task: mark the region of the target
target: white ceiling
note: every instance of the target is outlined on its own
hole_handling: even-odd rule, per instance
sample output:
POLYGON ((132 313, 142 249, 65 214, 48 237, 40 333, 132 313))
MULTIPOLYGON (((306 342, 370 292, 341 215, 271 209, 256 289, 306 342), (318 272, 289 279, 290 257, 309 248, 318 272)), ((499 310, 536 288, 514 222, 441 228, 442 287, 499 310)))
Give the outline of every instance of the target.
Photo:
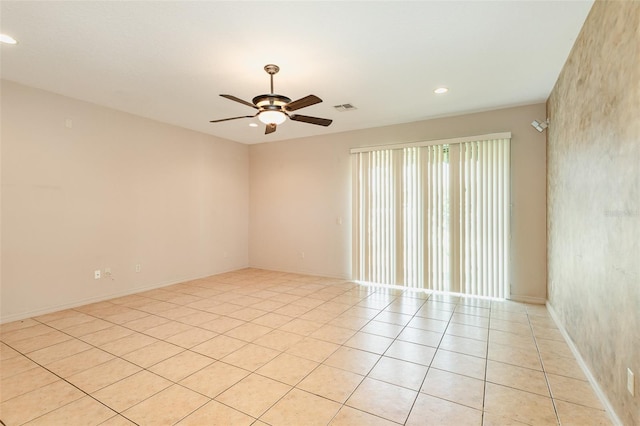
POLYGON ((213 135, 249 144, 429 119, 434 117, 541 102, 547 98, 594 1, 338 1, 258 1, 191 1, 68 1, 0 1, 0 31, 18 39, 19 45, 1 45, 1 74, 2 78, 213 135), (250 101, 255 95, 269 93, 269 79, 262 66, 271 62, 282 69, 275 77, 275 92, 296 99, 314 93, 325 102, 297 111, 301 114, 334 119, 328 128, 288 120, 275 133, 264 136, 264 125, 254 129, 247 125, 257 118, 210 124, 208 120, 254 114, 254 110, 218 96, 223 92, 250 101), (332 106, 351 102, 358 109, 339 113, 332 106), (451 88, 447 95, 434 95, 433 90, 441 85, 451 88))

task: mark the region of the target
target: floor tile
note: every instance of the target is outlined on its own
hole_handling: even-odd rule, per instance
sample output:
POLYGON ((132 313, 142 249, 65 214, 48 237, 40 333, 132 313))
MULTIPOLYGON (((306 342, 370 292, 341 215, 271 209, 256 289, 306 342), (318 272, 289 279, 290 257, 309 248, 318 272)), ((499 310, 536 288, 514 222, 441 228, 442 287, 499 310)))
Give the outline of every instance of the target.
POLYGON ((580 380, 586 381, 587 379, 584 373, 575 359, 571 358, 552 356, 542 356, 542 362, 545 372, 557 375, 564 376, 580 380))
POLYGON ((389 347, 393 343, 393 339, 378 335, 361 332, 357 332, 346 342, 343 344, 346 346, 366 351, 375 353, 380 355, 384 353, 389 347))
POLYGON ((553 398, 559 399, 565 401, 598 409, 603 409, 602 405, 595 393, 589 382, 562 376, 546 373, 553 398))
POLYGON ((171 322, 167 319, 159 316, 153 315, 148 315, 141 318, 126 322, 122 324, 125 327, 133 330, 138 332, 142 332, 148 329, 151 329, 160 325, 165 324, 171 322))
POLYGON ((551 399, 546 397, 515 389, 487 382, 485 390, 485 411, 500 416, 529 424, 551 425, 557 424, 557 420, 554 408, 551 399))
POLYGON ((483 409, 485 381, 433 368, 430 368, 422 385, 421 392, 459 404, 480 410, 483 409))
POLYGON ((67 425, 82 426, 99 425, 116 415, 115 412, 89 396, 85 396, 33 420, 26 424, 32 426, 67 425))
POLYGON ((389 338, 394 339, 401 333, 405 326, 380 321, 372 320, 359 331, 363 332, 381 336, 389 338))
POLYGON ((475 409, 421 393, 418 397, 406 423, 407 426, 420 426, 425 424, 425 419, 428 419, 428 424, 439 425, 453 425, 480 426, 482 423, 482 411, 476 410, 475 409))
POLYGON ((69 382, 85 392, 92 393, 100 389, 141 371, 141 368, 133 364, 119 358, 114 359, 77 373, 66 378, 69 382))
POLYGON ((178 346, 162 341, 157 342, 126 354, 121 357, 126 360, 142 367, 147 368, 155 364, 173 356, 185 350, 178 346))
POLYGON ((487 364, 487 374, 486 381, 538 394, 546 397, 550 397, 549 388, 544 373, 540 371, 489 360, 487 364))
MULTIPOLYGON (((531 426, 531 423, 526 423, 513 419, 502 416, 494 413, 484 412, 483 415, 483 426, 531 426)), ((559 424, 556 422, 546 424, 549 426, 556 426, 559 424)), ((584 426, 583 424, 579 426, 584 426)))
POLYGON ((121 338, 125 337, 134 333, 133 331, 121 326, 116 325, 112 325, 111 327, 98 331, 81 336, 79 339, 94 346, 100 346, 121 338))
POLYGON ((4 381, 4 380, 16 375, 35 368, 39 368, 38 364, 35 363, 23 355, 20 355, 15 357, 7 359, 2 361, 2 368, 0 368, 0 380, 4 381))
MULTIPOLYGON (((59 377, 55 375, 43 368, 37 366, 11 376, 7 378, 3 378, 0 384, 0 403, 15 397, 29 392, 59 380, 59 377)), ((3 361, 2 366, 4 369, 4 363, 7 361, 3 361)))
POLYGON ((464 375, 478 379, 484 380, 485 376, 486 359, 449 351, 439 349, 436 353, 431 366, 441 370, 445 370, 451 372, 464 375))
POLYGON ((563 342, 552 340, 537 338, 536 342, 539 351, 542 357, 548 357, 552 356, 563 357, 567 357, 573 359, 575 358, 570 348, 566 342, 563 342))
POLYGON ((213 320, 200 324, 199 327, 221 334, 225 333, 245 323, 245 321, 233 318, 221 316, 213 320))
POLYGON ((292 320, 292 318, 288 316, 283 315, 270 312, 251 321, 253 323, 273 328, 281 327, 292 320))
POLYGON ((381 357, 376 354, 343 346, 339 348, 324 361, 325 365, 331 366, 352 372, 361 375, 367 375, 381 357))
POLYGON ((215 337, 191 348, 192 351, 197 352, 214 359, 220 359, 237 350, 246 345, 247 342, 229 337, 224 335, 219 335, 215 337))
POLYGON ((320 365, 303 379, 296 387, 303 390, 343 404, 349 397, 365 377, 345 370, 324 365, 320 365))
POLYGON ((319 365, 317 362, 285 353, 282 353, 256 371, 259 374, 284 383, 293 386, 298 383, 319 365))
POLYGON ((7 425, 20 425, 52 411, 83 397, 85 394, 73 386, 61 380, 59 380, 3 402, 0 405, 0 410, 3 422, 7 425))
POLYGON ((315 321, 311 321, 302 319, 291 319, 290 321, 283 325, 279 328, 280 330, 294 333, 302 335, 307 336, 316 331, 323 326, 323 323, 315 321))
POLYGON ((218 401, 253 417, 258 418, 289 391, 292 387, 256 374, 251 374, 215 398, 218 401))
POLYGON ((16 357, 21 355, 20 353, 12 348, 5 344, 0 341, 0 361, 8 360, 8 359, 16 357))
POLYGON ((93 319, 93 320, 86 322, 70 327, 64 328, 64 333, 75 337, 79 337, 105 329, 109 328, 114 325, 109 322, 99 319, 93 319))
POLYGON ((252 342, 260 337, 265 335, 273 330, 272 328, 252 323, 245 323, 225 333, 225 335, 245 341, 252 342))
POLYGON ((173 383, 153 373, 144 370, 95 392, 93 396, 115 411, 121 412, 142 401, 168 387, 173 383))
POLYGON ((217 336, 217 334, 211 331, 198 328, 194 328, 189 330, 176 334, 166 339, 166 342, 171 343, 178 346, 189 349, 197 345, 207 341, 217 336))
POLYGON ((210 401, 176 424, 180 426, 197 426, 208 425, 212 426, 219 425, 248 426, 253 424, 255 420, 254 418, 242 413, 216 401, 210 401))
POLYGON ((450 323, 446 330, 445 334, 450 335, 469 338, 478 340, 487 341, 488 339, 488 329, 474 326, 456 323, 450 323))
POLYGON ((141 424, 155 425, 160 424, 173 424, 187 416, 210 401, 210 399, 197 393, 178 385, 173 385, 121 413, 126 417, 136 423, 141 424))
POLYGON ((438 320, 439 319, 428 318, 416 316, 407 324, 408 327, 417 328, 419 329, 442 333, 445 331, 448 325, 448 321, 438 320))
POLYGON ((14 331, 25 328, 31 327, 36 325, 40 325, 40 323, 32 318, 25 319, 2 324, 0 324, 0 335, 3 340, 9 332, 14 331))
POLYGON ((380 425, 449 424, 494 426, 611 424, 546 306, 362 285, 345 280, 247 268, 113 299, 0 325, 0 395, 3 421, 16 424, 102 424, 106 426, 132 426, 136 422, 270 426, 285 424, 380 425), (48 369, 67 379, 62 381, 48 369))
POLYGON ((174 382, 177 382, 211 364, 216 361, 215 360, 200 354, 187 350, 156 364, 149 368, 149 371, 174 382))
POLYGON ((412 318, 412 315, 409 315, 386 311, 384 311, 375 316, 376 321, 386 322, 397 325, 406 326, 412 318))
POLYGON ((111 360, 115 359, 115 357, 107 352, 97 348, 93 348, 86 351, 78 353, 46 365, 46 367, 54 373, 64 378, 68 377, 99 365, 111 360))
POLYGON ((253 343, 263 346, 280 351, 285 351, 295 344, 304 339, 304 336, 294 333, 288 332, 281 330, 273 330, 268 333, 256 339, 253 343))
POLYGON ((331 426, 361 426, 365 425, 370 426, 396 426, 399 424, 382 418, 348 406, 342 406, 342 407, 337 414, 329 424, 331 426))
POLYGON ((190 389, 212 398, 217 396, 237 383, 250 374, 250 372, 229 364, 218 361, 198 371, 182 380, 180 384, 190 389))
POLYGON ((556 400, 555 404, 560 421, 562 425, 573 425, 578 426, 587 425, 598 426, 613 425, 607 414, 604 410, 593 408, 558 400, 556 400))
POLYGON ((491 344, 496 343, 504 345, 508 345, 511 347, 521 349, 533 353, 537 353, 537 348, 533 337, 531 334, 527 335, 517 334, 496 330, 490 330, 489 335, 489 343, 491 344))
POLYGON ((161 340, 165 340, 173 335, 194 329, 194 327, 180 322, 175 321, 171 321, 158 326, 157 326, 144 330, 144 334, 149 335, 153 337, 161 340))
POLYGON ((532 332, 531 328, 528 322, 524 323, 515 322, 504 319, 492 318, 489 326, 490 330, 498 330, 515 334, 522 335, 531 336, 532 332))
POLYGON ((355 334, 353 329, 345 328, 327 324, 321 327, 311 334, 310 337, 329 342, 341 345, 345 343, 350 338, 355 334))
POLYGON ((430 346, 436 348, 438 347, 443 336, 443 333, 409 327, 406 327, 400 334, 398 337, 399 340, 430 346))
POLYGON ((368 377, 414 390, 419 390, 429 368, 423 365, 383 356, 377 363, 373 369, 369 372, 368 377))
POLYGON ((514 365, 537 370, 542 371, 542 366, 540 358, 536 352, 495 343, 490 343, 488 349, 488 359, 514 365))
POLYGON ((158 342, 158 339, 135 332, 118 339, 110 341, 104 344, 100 345, 100 348, 116 356, 121 356, 158 342))
POLYGON ((369 378, 366 378, 347 401, 346 405, 353 407, 398 423, 405 423, 417 395, 417 392, 401 387, 369 378), (390 395, 393 395, 392 399, 393 403, 390 404, 390 395))
POLYGON ((42 365, 47 365, 57 361, 79 353, 85 351, 92 349, 92 346, 86 343, 76 339, 74 339, 43 348, 29 353, 29 358, 42 365))
POLYGON ((254 344, 250 343, 221 359, 222 361, 250 371, 254 371, 267 363, 281 353, 279 351, 254 344))
POLYGON ((286 352, 290 354, 308 359, 313 361, 320 362, 324 361, 328 357, 339 348, 339 345, 308 337, 290 347, 286 352))
POLYGON ((72 327, 89 322, 93 321, 94 317, 85 314, 77 311, 69 311, 72 312, 69 316, 55 320, 47 321, 46 324, 51 327, 61 330, 72 327))
POLYGON ((435 348, 408 342, 396 340, 383 355, 394 358, 416 363, 427 366, 430 365, 436 352, 435 348))
POLYGON ((339 410, 341 406, 340 404, 298 389, 293 389, 265 413, 260 419, 273 426, 305 425, 310 426, 316 425, 321 426, 327 425, 339 410))
POLYGON ((51 332, 37 336, 25 338, 11 343, 11 345, 14 349, 23 353, 28 353, 70 340, 74 337, 56 330, 51 331, 51 332))
POLYGON ((439 348, 446 350, 465 354, 483 358, 487 358, 487 342, 479 340, 456 336, 446 334, 441 341, 439 348))

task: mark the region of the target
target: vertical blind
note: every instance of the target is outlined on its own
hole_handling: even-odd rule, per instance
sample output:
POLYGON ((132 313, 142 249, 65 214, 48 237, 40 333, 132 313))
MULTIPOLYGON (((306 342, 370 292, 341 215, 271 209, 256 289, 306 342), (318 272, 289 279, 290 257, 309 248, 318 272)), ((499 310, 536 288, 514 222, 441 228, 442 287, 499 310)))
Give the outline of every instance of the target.
POLYGON ((353 231, 353 262, 354 278, 363 281, 502 298, 508 296, 508 275, 510 183, 509 155, 510 133, 503 133, 462 139, 371 148, 352 149, 354 226, 353 231))

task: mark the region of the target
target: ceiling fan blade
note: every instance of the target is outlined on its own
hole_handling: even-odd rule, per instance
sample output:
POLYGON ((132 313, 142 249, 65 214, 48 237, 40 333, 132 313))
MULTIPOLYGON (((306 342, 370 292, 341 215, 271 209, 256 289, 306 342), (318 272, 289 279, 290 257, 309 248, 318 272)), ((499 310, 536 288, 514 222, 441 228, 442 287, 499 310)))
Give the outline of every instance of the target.
POLYGON ((324 126, 328 126, 332 123, 331 119, 320 118, 302 115, 298 115, 294 114, 289 116, 291 120, 303 122, 311 124, 319 125, 324 126))
POLYGON ((284 106, 287 111, 292 111, 313 105, 322 102, 322 99, 314 95, 309 95, 302 98, 291 102, 284 106))
POLYGON ((252 116, 243 116, 228 118, 216 120, 211 120, 210 123, 224 122, 225 121, 234 120, 244 118, 252 118, 256 116, 254 115, 252 116))
POLYGON ((269 123, 271 124, 267 124, 265 130, 265 135, 268 134, 272 133, 276 131, 277 125, 273 123, 269 123))
POLYGON ((236 97, 232 95, 222 94, 220 94, 220 96, 230 100, 238 102, 253 108, 256 109, 258 109, 258 107, 253 104, 236 97))

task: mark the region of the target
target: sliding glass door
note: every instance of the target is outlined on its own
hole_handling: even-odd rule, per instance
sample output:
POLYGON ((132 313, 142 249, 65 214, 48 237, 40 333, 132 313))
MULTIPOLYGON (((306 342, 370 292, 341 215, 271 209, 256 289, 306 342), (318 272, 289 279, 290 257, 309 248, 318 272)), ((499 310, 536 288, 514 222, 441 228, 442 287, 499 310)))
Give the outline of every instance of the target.
POLYGON ((509 150, 510 134, 501 134, 483 138, 448 141, 440 144, 416 144, 352 150, 354 210, 353 267, 355 278, 363 281, 495 297, 506 297, 508 289, 509 186, 509 150))

